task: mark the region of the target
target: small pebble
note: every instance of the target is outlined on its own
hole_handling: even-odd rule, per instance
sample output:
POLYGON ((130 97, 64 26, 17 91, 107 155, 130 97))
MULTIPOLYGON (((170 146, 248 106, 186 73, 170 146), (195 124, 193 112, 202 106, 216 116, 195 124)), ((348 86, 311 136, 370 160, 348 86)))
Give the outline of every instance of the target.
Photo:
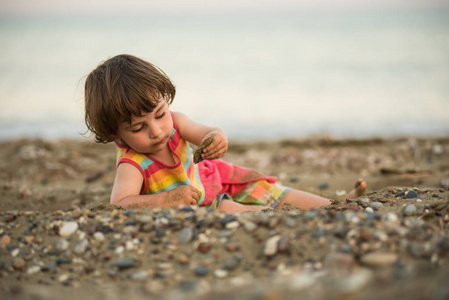
POLYGON ((239 227, 239 222, 237 221, 234 221, 227 223, 225 227, 227 229, 235 229, 239 227))
POLYGON ((89 244, 87 239, 84 239, 78 243, 74 248, 74 252, 78 254, 83 254, 86 250, 89 244))
POLYGON ((369 213, 373 213, 374 211, 372 207, 367 207, 366 206, 365 211, 369 213))
POLYGON ((122 254, 124 252, 125 248, 123 245, 118 246, 116 249, 115 247, 114 253, 117 254, 122 254))
POLYGON ((20 249, 18 248, 16 248, 11 251, 11 256, 13 257, 17 257, 19 255, 20 251, 20 249))
POLYGON ((166 289, 166 288, 163 283, 162 283, 158 280, 149 280, 144 286, 144 291, 150 294, 156 295, 161 293, 162 291, 166 289))
POLYGON ((209 243, 200 243, 198 246, 197 250, 201 253, 205 254, 205 253, 209 252, 209 251, 212 247, 213 246, 209 243))
POLYGON ((226 243, 225 247, 227 251, 232 252, 234 252, 240 249, 240 248, 236 243, 230 242, 228 243, 226 243))
POLYGON ((227 224, 231 222, 237 221, 237 219, 235 215, 233 214, 227 214, 226 216, 218 220, 219 223, 222 224, 223 228, 227 224))
POLYGON ((286 237, 281 237, 278 242, 277 245, 279 254, 280 253, 287 253, 289 250, 290 243, 290 239, 286 237))
POLYGON ((181 244, 187 243, 191 241, 193 237, 193 231, 191 228, 187 227, 185 228, 183 228, 179 234, 178 241, 181 244))
POLYGON ((194 274, 197 276, 201 277, 205 276, 209 274, 210 270, 207 266, 199 266, 194 269, 194 274))
POLYGON ((137 281, 146 279, 148 276, 148 272, 146 270, 142 270, 131 274, 130 277, 130 279, 135 280, 137 281))
POLYGON ((371 253, 364 255, 360 258, 360 262, 365 265, 372 267, 381 267, 388 266, 394 263, 397 259, 397 255, 393 253, 371 253))
POLYGON ((182 253, 177 257, 177 261, 181 264, 184 265, 188 263, 189 261, 189 257, 183 253, 182 253))
POLYGON ((105 239, 104 234, 101 232, 95 232, 93 235, 94 239, 100 242, 103 242, 105 239))
POLYGON ((244 229, 249 232, 250 232, 254 231, 257 227, 258 226, 254 223, 249 221, 243 224, 244 229))
POLYGON ((32 266, 28 268, 26 272, 28 273, 26 274, 34 274, 41 271, 41 267, 39 266, 32 266))
POLYGON ((288 227, 294 227, 296 225, 296 221, 295 220, 291 218, 287 218, 285 221, 285 225, 288 227))
POLYGON ((293 176, 295 175, 289 177, 289 182, 291 183, 295 183, 299 181, 299 177, 297 176, 293 176))
POLYGON ((21 270, 22 269, 25 267, 25 263, 26 264, 24 259, 20 257, 16 257, 15 259, 14 257, 13 264, 14 268, 17 269, 21 270))
POLYGON ((370 203, 370 199, 368 197, 364 197, 364 198, 359 199, 358 203, 360 203, 358 204, 364 208, 368 207, 370 203))
POLYGON ((70 244, 66 239, 60 238, 62 239, 59 239, 56 245, 56 249, 60 251, 64 251, 68 249, 70 245, 70 244))
POLYGON ((390 212, 389 212, 385 215, 385 219, 386 221, 394 223, 398 221, 398 217, 396 213, 390 212))
POLYGON ((414 216, 416 214, 417 210, 415 205, 414 204, 410 204, 406 206, 404 210, 404 215, 407 216, 414 216))
POLYGON ((277 253, 278 249, 278 243, 281 238, 281 236, 279 235, 277 235, 270 238, 266 241, 263 253, 266 256, 273 256, 277 253))
POLYGON ((228 271, 221 269, 216 269, 214 272, 215 277, 220 278, 224 278, 228 276, 228 271))
POLYGON ((69 279, 69 275, 67 274, 63 274, 59 276, 58 279, 59 282, 64 282, 68 280, 69 279))
POLYGON ((324 260, 324 267, 327 269, 338 272, 345 270, 346 271, 351 271, 355 264, 354 256, 352 254, 344 253, 330 253, 328 254, 327 254, 324 260))
POLYGON ((5 235, 0 238, 0 247, 5 247, 9 245, 11 241, 11 237, 10 239, 9 235, 5 235))
POLYGON ((329 188, 329 183, 327 182, 323 182, 319 184, 318 188, 321 190, 323 190, 329 188))
POLYGON ((419 195, 415 192, 417 191, 411 190, 407 192, 407 198, 417 198, 418 196, 419 195))
POLYGON ((383 205, 381 202, 374 202, 370 204, 370 207, 375 211, 379 211, 380 209, 383 205))
POLYGON ((59 233, 62 237, 67 237, 73 234, 78 228, 78 224, 77 222, 69 221, 71 222, 67 222, 60 228, 59 233))
POLYGON ((135 260, 134 258, 122 258, 124 259, 120 259, 114 262, 113 265, 121 270, 127 269, 132 267, 134 266, 136 261, 135 260))
POLYGON ((338 196, 343 196, 347 195, 347 194, 346 190, 338 190, 334 193, 338 196))
POLYGON ((239 260, 238 260, 233 257, 233 258, 228 259, 224 262, 223 269, 228 270, 232 270, 236 268, 239 264, 239 260))

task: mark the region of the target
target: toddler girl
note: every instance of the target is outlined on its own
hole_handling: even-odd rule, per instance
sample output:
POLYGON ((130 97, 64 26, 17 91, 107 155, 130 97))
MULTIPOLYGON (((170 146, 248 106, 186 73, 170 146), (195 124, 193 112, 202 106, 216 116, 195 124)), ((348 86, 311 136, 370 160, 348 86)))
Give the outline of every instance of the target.
MULTIPOLYGON (((304 209, 308 209, 330 204, 329 200, 316 195, 285 187, 276 182, 276 178, 262 174, 254 170, 240 167, 221 160, 228 148, 228 140, 225 132, 219 128, 207 126, 194 121, 184 114, 170 111, 169 107, 175 96, 175 86, 164 72, 150 63, 130 55, 118 55, 102 63, 88 75, 85 85, 85 121, 88 129, 94 133, 96 141, 101 143, 114 142, 117 148, 117 170, 110 201, 114 205, 130 208, 176 207, 183 205, 208 205, 225 212, 257 211, 287 203, 304 209), (192 150, 188 143, 198 146, 207 139, 213 141, 202 150, 200 163, 194 164, 192 150)), ((355 189, 348 194, 351 199, 366 193, 366 183, 361 179, 356 182, 355 189)))

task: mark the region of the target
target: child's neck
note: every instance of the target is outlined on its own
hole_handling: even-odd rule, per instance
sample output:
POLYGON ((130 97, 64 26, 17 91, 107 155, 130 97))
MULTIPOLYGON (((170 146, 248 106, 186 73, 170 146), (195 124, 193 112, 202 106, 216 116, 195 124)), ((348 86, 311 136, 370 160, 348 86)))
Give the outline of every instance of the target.
POLYGON ((178 159, 170 149, 168 145, 168 143, 165 148, 157 153, 156 154, 152 154, 151 156, 161 162, 167 165, 175 165, 178 163, 178 159))

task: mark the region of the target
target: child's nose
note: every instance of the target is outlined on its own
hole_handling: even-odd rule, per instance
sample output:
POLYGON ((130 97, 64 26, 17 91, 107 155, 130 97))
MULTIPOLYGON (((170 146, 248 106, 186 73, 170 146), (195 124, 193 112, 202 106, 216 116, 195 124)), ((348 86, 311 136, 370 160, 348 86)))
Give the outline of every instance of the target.
POLYGON ((162 132, 162 130, 158 124, 152 123, 149 128, 150 129, 149 132, 150 138, 155 138, 159 137, 162 132))

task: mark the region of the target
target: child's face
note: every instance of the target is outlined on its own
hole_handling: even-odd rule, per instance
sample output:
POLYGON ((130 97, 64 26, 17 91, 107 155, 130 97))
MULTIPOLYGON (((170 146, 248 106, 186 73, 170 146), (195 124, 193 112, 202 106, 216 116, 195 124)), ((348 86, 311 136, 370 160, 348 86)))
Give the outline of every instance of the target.
POLYGON ((152 155, 156 154, 167 147, 167 143, 172 133, 173 127, 173 122, 167 103, 162 99, 153 111, 153 112, 145 114, 142 117, 134 116, 130 125, 128 122, 121 122, 118 127, 118 138, 120 139, 137 152, 144 153, 152 155))

